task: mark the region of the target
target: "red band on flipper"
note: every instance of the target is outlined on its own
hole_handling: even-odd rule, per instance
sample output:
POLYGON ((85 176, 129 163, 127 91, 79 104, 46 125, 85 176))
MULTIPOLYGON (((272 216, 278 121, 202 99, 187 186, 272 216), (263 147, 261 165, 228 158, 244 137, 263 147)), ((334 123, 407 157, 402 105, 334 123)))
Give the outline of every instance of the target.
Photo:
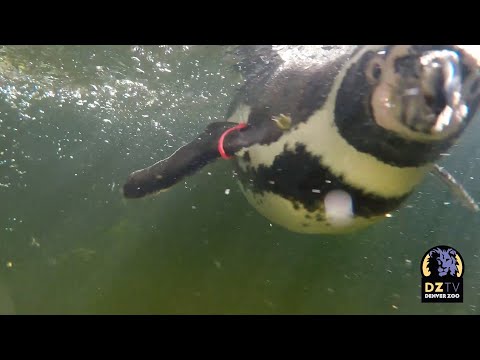
POLYGON ((218 147, 217 147, 220 154, 223 159, 230 159, 231 157, 226 154, 224 149, 223 146, 224 140, 226 136, 227 135, 231 132, 236 131, 234 130, 239 130, 246 127, 248 125, 244 123, 239 123, 238 125, 227 130, 222 134, 220 138, 218 143, 218 147))

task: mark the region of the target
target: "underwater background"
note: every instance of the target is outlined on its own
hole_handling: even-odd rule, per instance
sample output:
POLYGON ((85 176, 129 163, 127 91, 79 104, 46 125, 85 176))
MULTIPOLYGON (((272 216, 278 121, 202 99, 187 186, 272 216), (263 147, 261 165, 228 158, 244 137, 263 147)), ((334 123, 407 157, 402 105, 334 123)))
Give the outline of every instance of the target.
MULTIPOLYGON (((226 46, 0 46, 0 314, 478 314, 480 305, 480 216, 463 207, 437 178, 429 176, 401 208, 384 221, 360 232, 336 236, 295 234, 271 223, 249 205, 240 190, 229 161, 218 161, 158 196, 137 200, 124 200, 120 190, 129 173, 169 156, 178 148, 190 141, 212 121, 221 120, 235 91, 242 83, 226 46), (425 251, 437 245, 450 245, 461 253, 465 266, 463 303, 447 304, 420 303, 421 282, 420 263, 425 251)), ((441 162, 476 200, 480 200, 480 148, 478 144, 480 120, 477 116, 459 141, 441 162)))

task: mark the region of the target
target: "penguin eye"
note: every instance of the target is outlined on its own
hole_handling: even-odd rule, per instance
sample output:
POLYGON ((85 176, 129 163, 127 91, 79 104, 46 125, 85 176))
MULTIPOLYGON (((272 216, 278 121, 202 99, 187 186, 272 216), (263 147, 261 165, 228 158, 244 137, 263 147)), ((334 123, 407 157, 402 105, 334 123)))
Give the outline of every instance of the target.
POLYGON ((378 83, 381 77, 383 69, 384 63, 384 62, 383 58, 379 56, 374 56, 368 63, 366 69, 366 75, 368 80, 371 84, 375 84, 378 83))

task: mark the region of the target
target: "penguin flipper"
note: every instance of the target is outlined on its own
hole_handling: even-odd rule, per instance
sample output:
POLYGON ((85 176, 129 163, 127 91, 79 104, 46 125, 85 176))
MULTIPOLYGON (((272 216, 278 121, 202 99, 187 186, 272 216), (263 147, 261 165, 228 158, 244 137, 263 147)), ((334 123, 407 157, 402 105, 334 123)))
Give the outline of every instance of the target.
MULTIPOLYGON (((226 131, 234 127, 238 127, 238 123, 228 122, 216 122, 210 124, 203 133, 199 134, 193 141, 175 151, 171 156, 152 165, 146 168, 135 171, 131 173, 123 187, 123 193, 126 198, 141 198, 147 195, 167 190, 185 177, 193 174, 209 163, 217 159, 221 156, 218 149, 218 144, 221 137, 226 131)), ((227 155, 232 155, 243 147, 246 147, 257 141, 258 135, 254 132, 247 126, 243 129, 239 129, 228 134, 223 141, 223 149, 227 155)))
POLYGON ((478 205, 472 197, 468 193, 463 187, 462 185, 458 183, 454 177, 445 169, 436 164, 435 163, 433 170, 430 172, 442 181, 462 204, 464 206, 470 210, 477 213, 480 209, 478 205))

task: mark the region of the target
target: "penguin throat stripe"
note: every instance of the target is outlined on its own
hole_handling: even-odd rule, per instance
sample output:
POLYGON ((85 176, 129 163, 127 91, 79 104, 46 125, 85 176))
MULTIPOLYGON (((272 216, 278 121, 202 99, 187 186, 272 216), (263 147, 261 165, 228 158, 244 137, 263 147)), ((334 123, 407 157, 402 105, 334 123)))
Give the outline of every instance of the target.
POLYGON ((219 152, 221 157, 224 159, 231 159, 232 157, 233 156, 228 156, 225 151, 223 145, 225 137, 230 133, 236 130, 239 130, 248 126, 247 125, 246 123, 239 123, 239 124, 225 131, 220 137, 218 142, 218 146, 217 148, 219 152))

